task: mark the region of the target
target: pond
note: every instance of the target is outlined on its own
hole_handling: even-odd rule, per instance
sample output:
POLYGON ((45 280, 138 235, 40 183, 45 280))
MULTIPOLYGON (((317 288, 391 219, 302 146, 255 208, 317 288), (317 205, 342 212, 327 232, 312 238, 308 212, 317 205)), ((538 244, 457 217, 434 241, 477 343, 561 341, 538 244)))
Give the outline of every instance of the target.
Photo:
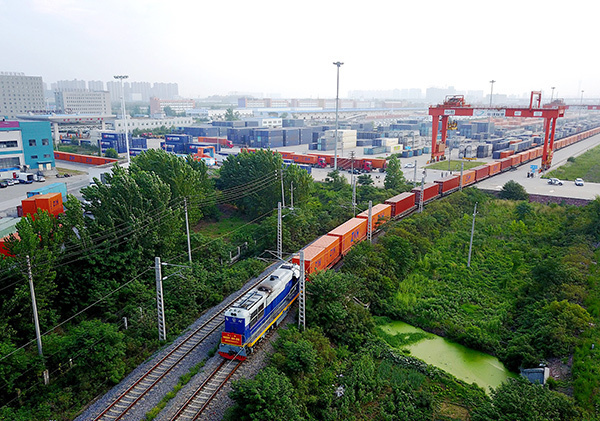
POLYGON ((490 387, 495 388, 508 378, 518 376, 505 368, 503 364, 495 357, 450 341, 445 338, 426 332, 421 329, 400 321, 395 321, 378 327, 388 335, 395 335, 398 344, 390 344, 401 349, 408 349, 411 355, 439 368, 468 383, 475 383, 488 392, 490 387))

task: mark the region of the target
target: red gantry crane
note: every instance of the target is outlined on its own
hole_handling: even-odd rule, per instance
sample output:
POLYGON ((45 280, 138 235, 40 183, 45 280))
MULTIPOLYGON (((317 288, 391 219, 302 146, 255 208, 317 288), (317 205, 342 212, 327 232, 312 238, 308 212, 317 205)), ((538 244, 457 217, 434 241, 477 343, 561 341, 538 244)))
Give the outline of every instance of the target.
POLYGON ((457 116, 490 117, 513 117, 544 118, 544 143, 541 170, 546 170, 550 168, 552 160, 556 122, 557 118, 564 117, 566 106, 552 104, 541 106, 541 92, 532 90, 529 107, 473 107, 467 104, 462 95, 448 96, 443 104, 429 107, 429 113, 432 117, 432 138, 431 161, 433 162, 445 159, 445 153, 449 118, 457 116), (438 141, 438 128, 441 119, 441 139, 438 141))

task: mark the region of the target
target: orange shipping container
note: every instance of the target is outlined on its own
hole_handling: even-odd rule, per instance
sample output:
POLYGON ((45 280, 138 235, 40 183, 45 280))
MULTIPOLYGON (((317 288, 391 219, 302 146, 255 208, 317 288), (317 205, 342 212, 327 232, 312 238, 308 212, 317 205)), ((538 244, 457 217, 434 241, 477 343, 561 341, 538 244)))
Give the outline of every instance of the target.
POLYGON ((510 168, 512 159, 509 157, 507 158, 502 159, 499 161, 501 166, 501 171, 504 171, 510 168))
MULTIPOLYGON (((376 230, 379 226, 388 221, 391 217, 392 207, 388 204, 378 204, 373 206, 371 212, 372 230, 376 230)), ((367 210, 357 215, 357 218, 365 218, 368 222, 368 210, 367 210)))
POLYGON ((521 161, 521 156, 518 154, 510 157, 511 159, 511 166, 515 167, 519 165, 520 165, 521 161))
MULTIPOLYGON (((309 245, 304 248, 304 258, 305 272, 309 274, 329 268, 335 264, 339 259, 340 255, 340 251, 339 247, 340 243, 339 237, 328 235, 326 235, 319 238, 309 245)), ((300 263, 299 256, 295 256, 292 260, 293 263, 298 264, 300 263)))
POLYGON ((367 234, 367 220, 363 218, 353 218, 329 232, 328 235, 337 236, 340 240, 340 247, 341 255, 345 255, 353 245, 363 240, 367 234))
POLYGON ((500 172, 501 168, 501 165, 499 161, 495 161, 488 164, 487 165, 489 168, 489 175, 491 176, 496 174, 500 172))
POLYGON ((476 179, 476 172, 473 170, 466 170, 468 171, 463 171, 462 180, 462 186, 464 187, 471 184, 475 183, 476 179))
POLYGON ((35 196, 35 203, 38 210, 40 209, 48 211, 52 215, 56 216, 57 215, 64 212, 62 198, 62 193, 46 193, 48 194, 39 195, 35 196))

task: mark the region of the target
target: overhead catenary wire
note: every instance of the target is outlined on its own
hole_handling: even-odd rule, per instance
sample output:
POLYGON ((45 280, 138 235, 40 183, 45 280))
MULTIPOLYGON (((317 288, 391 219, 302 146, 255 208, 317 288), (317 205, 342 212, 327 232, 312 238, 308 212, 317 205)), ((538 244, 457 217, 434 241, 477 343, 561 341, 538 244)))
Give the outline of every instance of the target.
MULTIPOLYGON (((261 191, 269 187, 269 181, 273 181, 278 178, 274 175, 269 175, 232 188, 224 191, 225 195, 220 197, 215 193, 211 199, 191 203, 195 205, 204 205, 226 203, 235 199, 239 199, 261 191)), ((129 225, 132 221, 126 221, 103 233, 95 237, 90 237, 90 241, 95 242, 110 238, 123 227, 129 225)), ((162 214, 172 212, 174 209, 167 207, 155 214, 147 215, 148 223, 137 228, 137 230, 145 229, 148 225, 157 223, 157 215, 161 220, 164 215, 160 216, 162 214)), ((77 245, 70 246, 67 250, 76 250, 75 255, 79 255, 83 252, 93 248, 97 248, 101 243, 88 248, 83 249, 77 245)), ((136 230, 131 230, 128 232, 122 233, 117 239, 123 238, 136 232, 136 230)), ((79 259, 72 260, 63 264, 55 265, 55 267, 63 266, 86 257, 82 255, 79 259)), ((183 201, 182 197, 169 201, 172 203, 176 203, 180 206, 183 201)), ((19 282, 19 281, 9 285, 3 286, 0 290, 1 291, 19 282)), ((63 259, 72 257, 72 255, 67 254, 60 257, 63 259)), ((112 247, 122 244, 121 242, 111 244, 112 247)), ((11 269, 0 272, 1 273, 7 273, 11 269)), ((0 278, 0 282, 8 278, 0 278)), ((31 268, 36 269, 37 265, 35 265, 31 268)))

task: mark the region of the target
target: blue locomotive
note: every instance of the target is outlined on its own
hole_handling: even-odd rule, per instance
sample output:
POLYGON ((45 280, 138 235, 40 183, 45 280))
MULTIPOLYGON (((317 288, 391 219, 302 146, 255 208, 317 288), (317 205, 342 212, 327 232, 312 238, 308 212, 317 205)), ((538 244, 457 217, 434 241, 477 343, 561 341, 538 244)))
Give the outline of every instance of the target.
POLYGON ((225 313, 225 326, 221 338, 221 343, 218 351, 221 356, 227 359, 245 360, 253 347, 271 327, 278 325, 284 318, 293 302, 298 296, 298 291, 300 272, 300 266, 285 262, 272 272, 270 276, 245 294, 232 305, 225 313))

